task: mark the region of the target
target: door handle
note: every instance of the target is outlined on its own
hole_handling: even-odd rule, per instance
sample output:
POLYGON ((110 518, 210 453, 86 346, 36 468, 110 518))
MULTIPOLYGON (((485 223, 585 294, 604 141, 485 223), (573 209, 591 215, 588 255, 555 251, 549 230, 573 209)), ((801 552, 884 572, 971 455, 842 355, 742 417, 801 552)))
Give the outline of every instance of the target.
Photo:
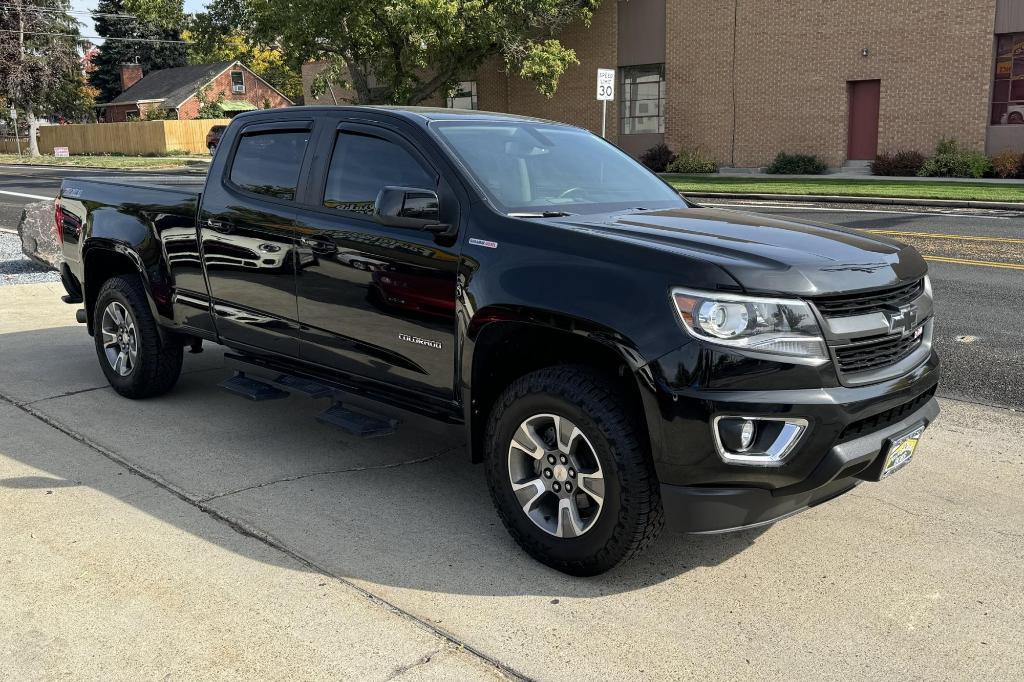
POLYGON ((218 233, 227 234, 234 232, 234 225, 228 221, 212 219, 205 220, 205 227, 206 227, 218 233))

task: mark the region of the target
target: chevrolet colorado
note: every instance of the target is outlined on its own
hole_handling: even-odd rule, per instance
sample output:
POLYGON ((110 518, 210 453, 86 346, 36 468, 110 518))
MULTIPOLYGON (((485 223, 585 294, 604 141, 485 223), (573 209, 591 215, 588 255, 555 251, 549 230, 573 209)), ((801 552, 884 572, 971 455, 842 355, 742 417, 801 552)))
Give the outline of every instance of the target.
POLYGON ((884 238, 828 226, 699 207, 606 141, 576 127, 510 115, 421 108, 303 107, 240 114, 228 127, 205 180, 184 179, 65 179, 55 210, 67 301, 78 305, 110 385, 126 398, 156 397, 175 386, 185 348, 219 342, 243 368, 224 387, 254 399, 286 396, 288 389, 337 400, 323 420, 364 435, 388 433, 396 421, 349 404, 349 395, 372 400, 391 414, 422 415, 464 428, 469 458, 482 463, 497 512, 511 535, 531 556, 562 571, 585 576, 607 570, 646 547, 666 523, 691 533, 717 533, 767 524, 841 495, 864 481, 881 481, 909 463, 922 432, 936 417, 939 362, 932 348, 932 295, 925 262, 913 248, 884 238))

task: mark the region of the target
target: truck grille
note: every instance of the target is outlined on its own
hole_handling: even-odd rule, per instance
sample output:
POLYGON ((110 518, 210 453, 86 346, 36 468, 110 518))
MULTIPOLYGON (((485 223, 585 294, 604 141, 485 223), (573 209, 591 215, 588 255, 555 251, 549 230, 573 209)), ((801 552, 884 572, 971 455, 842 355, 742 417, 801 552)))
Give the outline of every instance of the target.
POLYGON ((829 318, 861 315, 899 307, 917 299, 924 291, 924 279, 906 284, 864 293, 821 297, 813 299, 815 305, 823 317, 829 318))
POLYGON ((914 353, 920 346, 924 337, 924 333, 918 333, 919 328, 908 335, 897 334, 834 348, 838 368, 845 374, 864 372, 884 368, 897 363, 914 353))
POLYGON ((852 422, 844 428, 838 439, 840 443, 855 439, 865 435, 885 428, 907 417, 928 402, 935 393, 937 387, 933 386, 926 392, 903 404, 878 414, 852 422))

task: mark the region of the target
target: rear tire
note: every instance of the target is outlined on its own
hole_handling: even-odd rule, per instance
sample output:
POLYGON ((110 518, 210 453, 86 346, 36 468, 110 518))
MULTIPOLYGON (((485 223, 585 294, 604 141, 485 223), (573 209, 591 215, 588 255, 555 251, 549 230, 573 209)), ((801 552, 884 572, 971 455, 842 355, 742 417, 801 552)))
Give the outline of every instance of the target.
POLYGON ((485 461, 489 489, 503 524, 519 545, 535 559, 562 572, 580 576, 598 575, 639 554, 655 539, 665 524, 659 486, 638 422, 612 382, 594 369, 580 366, 558 366, 535 371, 514 381, 496 400, 488 420, 485 461))
POLYGON ((162 338, 150 309, 144 288, 137 276, 117 276, 106 281, 100 291, 93 309, 93 334, 99 362, 111 386, 121 395, 133 399, 147 398, 163 394, 173 388, 180 374, 183 361, 183 343, 169 332, 162 338))

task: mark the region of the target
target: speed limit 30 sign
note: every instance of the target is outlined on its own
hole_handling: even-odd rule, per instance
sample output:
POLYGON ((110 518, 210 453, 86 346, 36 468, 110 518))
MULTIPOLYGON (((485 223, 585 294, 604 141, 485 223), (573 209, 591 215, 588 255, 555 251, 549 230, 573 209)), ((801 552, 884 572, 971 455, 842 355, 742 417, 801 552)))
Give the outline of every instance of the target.
POLYGON ((615 79, 615 69, 597 69, 597 100, 602 101, 610 101, 614 100, 615 79))

